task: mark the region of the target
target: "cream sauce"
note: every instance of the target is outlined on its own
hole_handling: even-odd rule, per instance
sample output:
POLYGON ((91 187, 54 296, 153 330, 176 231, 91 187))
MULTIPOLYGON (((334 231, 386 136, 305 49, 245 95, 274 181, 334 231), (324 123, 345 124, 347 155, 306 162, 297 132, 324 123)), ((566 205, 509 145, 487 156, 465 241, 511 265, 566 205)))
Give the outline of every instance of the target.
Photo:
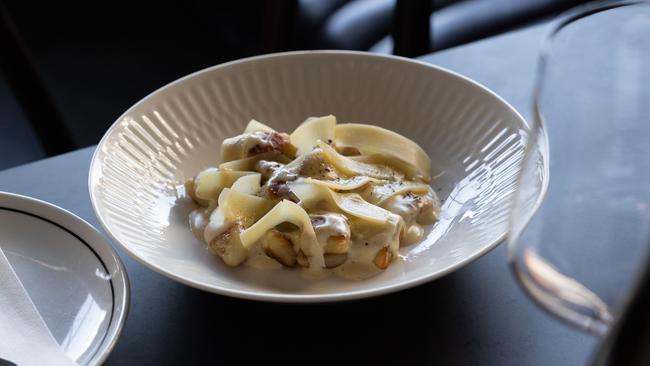
POLYGON ((315 232, 317 239, 319 243, 326 253, 327 244, 329 239, 333 237, 334 238, 343 237, 349 240, 350 236, 350 227, 348 223, 348 219, 342 214, 323 212, 317 212, 310 215, 311 222, 315 232))
POLYGON ((258 244, 249 249, 248 258, 244 263, 246 266, 262 270, 277 270, 282 269, 283 265, 274 259, 266 255, 261 249, 261 245, 258 244))
POLYGON ((412 224, 407 230, 402 243, 404 245, 408 245, 413 244, 421 240, 424 236, 424 230, 422 226, 418 224, 412 224))
POLYGON ((208 224, 208 218, 205 212, 205 209, 202 208, 194 210, 190 213, 189 219, 190 227, 193 234, 196 238, 202 241, 204 240, 204 233, 205 229, 208 224))
POLYGON ((254 170, 261 173, 262 179, 265 181, 272 177, 278 169, 282 168, 286 165, 274 161, 260 160, 255 164, 254 170))
POLYGON ((437 218, 437 202, 432 194, 428 192, 426 195, 416 195, 411 192, 407 192, 409 193, 396 195, 385 201, 381 206, 387 210, 402 217, 405 224, 405 234, 401 244, 404 246, 412 244, 420 240, 424 237, 424 230, 421 225, 426 225, 434 223, 437 218))
POLYGON ((414 198, 417 196, 407 195, 396 195, 384 203, 381 207, 389 211, 402 217, 408 227, 414 222, 415 222, 420 212, 420 208, 419 204, 418 199, 414 198))
POLYGON ((383 271, 375 265, 374 261, 379 251, 385 247, 389 247, 392 254, 393 260, 397 259, 399 254, 398 252, 400 231, 403 225, 403 221, 398 215, 391 215, 388 226, 380 227, 366 227, 362 224, 356 225, 352 225, 352 243, 348 256, 348 260, 342 265, 331 270, 339 276, 351 280, 360 280, 372 277, 383 271))

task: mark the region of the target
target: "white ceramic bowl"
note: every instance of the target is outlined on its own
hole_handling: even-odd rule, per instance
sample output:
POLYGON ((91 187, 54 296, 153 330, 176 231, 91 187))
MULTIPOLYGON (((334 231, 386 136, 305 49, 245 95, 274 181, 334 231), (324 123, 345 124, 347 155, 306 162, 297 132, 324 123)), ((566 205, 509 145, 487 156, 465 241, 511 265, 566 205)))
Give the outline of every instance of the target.
POLYGON ((148 95, 121 116, 101 140, 91 163, 89 182, 91 200, 99 221, 112 238, 134 257, 150 268, 185 284, 220 294, 251 299, 288 302, 317 302, 359 298, 396 291, 442 276, 476 259, 498 245, 506 233, 509 207, 524 149, 527 126, 523 118, 503 100, 485 87, 450 71, 410 59, 354 52, 319 51, 276 54, 251 58, 215 66, 184 77, 148 95), (241 133, 252 117, 280 131, 291 132, 305 117, 334 114, 340 122, 368 123, 391 129, 419 143, 431 157, 436 178, 431 183, 443 202, 441 219, 420 244, 402 249, 403 259, 393 264, 380 276, 361 282, 350 282, 334 278, 316 282, 303 280, 297 271, 262 272, 245 268, 229 268, 207 252, 204 245, 193 237, 188 228, 188 214, 192 207, 188 200, 178 199, 177 186, 201 170, 218 162, 221 140, 241 133))

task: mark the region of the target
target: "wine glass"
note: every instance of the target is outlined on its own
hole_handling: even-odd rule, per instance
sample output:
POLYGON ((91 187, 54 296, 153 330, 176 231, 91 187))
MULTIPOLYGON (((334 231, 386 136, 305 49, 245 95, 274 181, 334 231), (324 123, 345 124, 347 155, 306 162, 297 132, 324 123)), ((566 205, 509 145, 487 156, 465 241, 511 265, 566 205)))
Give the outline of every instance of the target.
POLYGON ((622 307, 626 295, 646 262, 646 254, 650 241, 650 3, 645 1, 607 1, 588 5, 571 11, 557 19, 545 41, 539 60, 534 102, 534 114, 511 215, 508 249, 509 261, 515 275, 528 294, 545 309, 576 326, 598 335, 606 333, 622 307), (539 208, 534 215, 527 214, 535 207, 539 208))

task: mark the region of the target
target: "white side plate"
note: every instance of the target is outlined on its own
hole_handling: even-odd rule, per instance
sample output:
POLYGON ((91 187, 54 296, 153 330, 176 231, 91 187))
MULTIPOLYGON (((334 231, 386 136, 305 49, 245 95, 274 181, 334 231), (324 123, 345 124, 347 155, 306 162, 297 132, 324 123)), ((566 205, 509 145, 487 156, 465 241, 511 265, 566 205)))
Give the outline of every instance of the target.
POLYGON ((22 196, 0 192, 0 245, 46 323, 66 354, 80 365, 95 365, 103 362, 114 346, 126 319, 129 303, 129 285, 125 270, 119 258, 109 243, 92 226, 70 212, 45 202, 22 196))

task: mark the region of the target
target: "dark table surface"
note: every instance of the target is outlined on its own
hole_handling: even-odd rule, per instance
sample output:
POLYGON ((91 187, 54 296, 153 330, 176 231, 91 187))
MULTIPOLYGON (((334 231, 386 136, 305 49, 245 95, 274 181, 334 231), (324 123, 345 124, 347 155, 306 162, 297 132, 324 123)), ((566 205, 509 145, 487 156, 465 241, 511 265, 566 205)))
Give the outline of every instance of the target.
MULTIPOLYGON (((284 305, 252 302, 215 295, 181 285, 144 267, 117 248, 127 268, 131 283, 132 296, 130 314, 120 340, 108 361, 108 365, 224 364, 278 361, 283 362, 339 362, 352 358, 374 364, 400 363, 407 365, 433 364, 484 365, 579 365, 587 361, 596 344, 596 339, 571 328, 551 317, 534 305, 517 285, 506 264, 505 247, 501 245, 483 258, 441 279, 401 292, 367 300, 327 305, 284 305)), ((425 61, 443 66, 468 76, 497 92, 528 118, 537 52, 545 27, 537 26, 421 58, 425 61)), ((48 201, 71 211, 98 227, 88 196, 87 175, 93 147, 0 172, 0 190, 27 195, 48 201)))

